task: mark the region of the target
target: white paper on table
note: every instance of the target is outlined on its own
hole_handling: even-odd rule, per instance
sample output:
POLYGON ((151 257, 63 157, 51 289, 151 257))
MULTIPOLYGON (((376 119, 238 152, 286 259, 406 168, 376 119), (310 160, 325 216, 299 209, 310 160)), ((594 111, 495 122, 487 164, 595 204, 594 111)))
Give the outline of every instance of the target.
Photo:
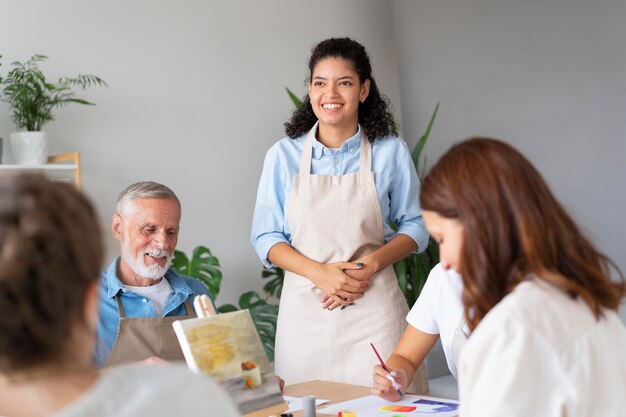
POLYGON ((423 396, 409 395, 405 394, 401 400, 396 402, 390 402, 374 395, 363 397, 348 401, 331 405, 318 411, 321 413, 332 414, 336 414, 341 411, 353 411, 357 413, 358 417, 388 417, 391 415, 405 415, 408 417, 436 417, 454 417, 458 416, 458 411, 459 401, 453 400, 423 396), (399 409, 388 408, 403 406, 416 407, 414 409, 403 411, 399 409))
MULTIPOLYGON (((303 401, 301 397, 287 396, 283 395, 284 401, 289 405, 289 409, 283 413, 291 413, 303 410, 303 401)), ((316 407, 322 404, 329 402, 329 400, 320 399, 316 399, 315 402, 316 407)))

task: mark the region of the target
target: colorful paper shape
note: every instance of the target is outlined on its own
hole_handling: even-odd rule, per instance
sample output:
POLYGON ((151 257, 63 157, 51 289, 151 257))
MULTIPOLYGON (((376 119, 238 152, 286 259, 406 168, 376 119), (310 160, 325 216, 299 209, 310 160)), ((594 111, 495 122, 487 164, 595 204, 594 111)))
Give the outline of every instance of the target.
MULTIPOLYGON (((449 412, 457 410, 459 405, 455 403, 445 402, 426 399, 419 399, 413 402, 414 404, 418 404, 422 406, 426 406, 433 413, 449 412)), ((419 410, 422 411, 427 411, 425 410, 419 410)))
POLYGON ((383 411, 384 412, 388 411, 401 412, 410 412, 415 410, 416 408, 415 406, 397 405, 388 405, 390 406, 385 406, 379 409, 379 411, 383 411))

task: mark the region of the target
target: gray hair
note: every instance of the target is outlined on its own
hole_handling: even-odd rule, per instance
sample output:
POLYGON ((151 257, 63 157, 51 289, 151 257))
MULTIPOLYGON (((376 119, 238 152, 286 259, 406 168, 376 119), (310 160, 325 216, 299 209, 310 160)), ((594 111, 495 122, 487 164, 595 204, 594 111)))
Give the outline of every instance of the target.
POLYGON ((123 214, 131 202, 136 199, 160 198, 167 199, 172 199, 176 201, 179 207, 181 206, 179 199, 171 189, 164 185, 159 183, 148 181, 143 181, 132 184, 122 191, 118 197, 116 207, 116 214, 123 214))

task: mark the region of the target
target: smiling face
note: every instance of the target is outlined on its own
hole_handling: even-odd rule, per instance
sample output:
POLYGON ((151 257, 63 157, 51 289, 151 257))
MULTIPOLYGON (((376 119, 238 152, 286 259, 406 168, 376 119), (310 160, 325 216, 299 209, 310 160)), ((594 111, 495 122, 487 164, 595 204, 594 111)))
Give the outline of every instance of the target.
POLYGON ((177 244, 181 214, 180 206, 176 200, 165 198, 139 198, 131 201, 124 209, 122 213, 116 213, 113 218, 113 234, 120 243, 121 253, 119 268, 119 276, 124 285, 145 286, 155 284, 165 275, 171 263, 172 256, 177 244))
POLYGON ((457 219, 444 217, 434 211, 423 210, 422 214, 427 227, 428 231, 433 238, 439 245, 440 261, 444 269, 453 269, 457 271, 461 271, 460 267, 461 253, 464 242, 464 230, 462 225, 457 219))
POLYGON ((332 130, 349 135, 342 139, 347 139, 355 133, 358 121, 358 111, 359 103, 365 100, 369 92, 370 80, 366 80, 362 83, 351 62, 345 59, 329 57, 319 61, 313 71, 309 88, 309 98, 313 111, 320 123, 320 132, 332 130))

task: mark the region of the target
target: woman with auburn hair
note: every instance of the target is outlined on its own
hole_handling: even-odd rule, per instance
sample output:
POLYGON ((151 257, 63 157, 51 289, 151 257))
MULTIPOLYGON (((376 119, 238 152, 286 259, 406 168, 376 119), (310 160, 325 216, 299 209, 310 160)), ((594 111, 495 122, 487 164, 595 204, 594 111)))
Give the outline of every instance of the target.
POLYGON ((40 416, 67 417, 92 416, 127 417, 140 415, 161 416, 206 416, 215 415, 233 417, 239 415, 227 395, 209 378, 192 374, 185 365, 142 365, 120 366, 101 373, 91 368, 91 357, 95 341, 98 316, 98 290, 99 274, 104 251, 101 232, 94 209, 84 196, 71 185, 50 181, 39 175, 24 174, 13 177, 0 176, 0 415, 5 417, 40 416))
POLYGON ((619 416, 626 411, 626 331, 616 312, 625 293, 624 276, 614 264, 593 246, 551 193, 541 176, 526 158, 510 145, 494 139, 474 138, 453 146, 432 169, 422 184, 420 202, 429 233, 439 242, 442 264, 459 272, 463 282, 463 299, 465 319, 472 333, 461 355, 459 370, 460 416, 619 416), (619 277, 619 282, 611 282, 611 270, 619 277))

